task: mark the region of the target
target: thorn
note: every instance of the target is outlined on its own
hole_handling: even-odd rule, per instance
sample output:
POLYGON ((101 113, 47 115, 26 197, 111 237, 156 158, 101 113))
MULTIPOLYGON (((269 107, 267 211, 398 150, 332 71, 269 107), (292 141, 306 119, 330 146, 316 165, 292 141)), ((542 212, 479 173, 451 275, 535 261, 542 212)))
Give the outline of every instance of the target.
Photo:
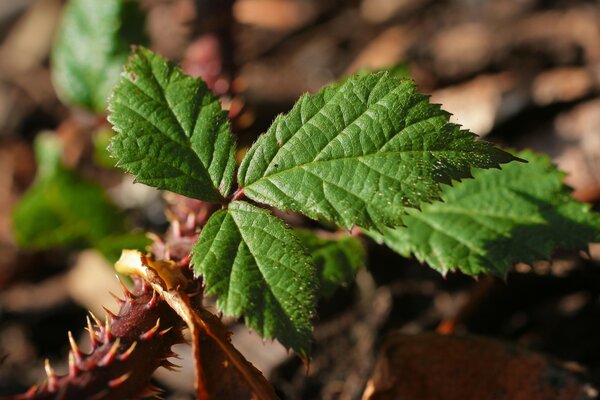
POLYGON ((68 374, 69 378, 73 378, 77 376, 79 372, 78 364, 72 351, 69 351, 68 360, 68 364, 69 370, 68 374))
POLYGON ((68 331, 68 338, 75 362, 78 364, 76 365, 81 365, 82 359, 82 354, 78 346, 76 341, 74 339, 71 331, 68 331))
POLYGON ((187 231, 194 229, 194 228, 196 224, 196 216, 193 212, 189 212, 186 218, 185 227, 187 231))
POLYGON ((172 351, 170 351, 166 354, 165 358, 174 358, 180 360, 182 360, 182 357, 181 357, 176 353, 172 351))
POLYGON ((126 373, 115 379, 111 380, 108 382, 108 386, 112 389, 113 389, 119 386, 125 382, 131 375, 130 371, 129 373, 126 373))
POLYGON ((111 330, 111 325, 110 318, 108 318, 105 320, 104 335, 104 343, 108 343, 112 341, 113 337, 111 330))
POLYGON ((115 275, 120 285, 124 295, 127 299, 132 299, 133 297, 133 295, 129 289, 123 282, 117 273, 115 275))
POLYGON ((180 238, 182 237, 182 233, 180 224, 178 220, 174 220, 172 223, 173 233, 175 238, 180 238))
POLYGON ((118 349, 120 345, 120 338, 117 338, 116 340, 103 358, 98 362, 98 366, 99 366, 103 367, 108 365, 113 362, 116 356, 118 349))
POLYGON ((164 392, 159 388, 153 385, 148 385, 142 392, 141 396, 143 397, 147 397, 162 398, 160 395, 164 392))
POLYGON ((158 330, 160 326, 160 318, 158 318, 155 325, 147 331, 141 335, 140 334, 140 339, 143 340, 147 340, 151 339, 158 330))
POLYGON ((118 304, 120 306, 121 306, 126 302, 124 301, 126 300, 122 299, 111 291, 109 291, 109 293, 115 300, 118 304))
POLYGON ((137 345, 137 341, 136 341, 132 343, 132 344, 129 348, 118 357, 120 361, 125 361, 130 357, 137 345))
POLYGON ((102 327, 102 324, 100 320, 94 315, 92 311, 89 311, 89 313, 92 318, 97 326, 100 328, 102 327))
POLYGON ((148 286, 145 280, 143 279, 141 279, 141 290, 142 292, 146 292, 148 290, 148 286))
POLYGON ((159 335, 162 336, 169 332, 173 327, 173 326, 170 327, 165 329, 159 332, 159 335))
POLYGON ((185 256, 176 264, 180 267, 187 266, 190 264, 191 258, 191 254, 189 254, 185 256))
POLYGON ((38 385, 34 385, 30 387, 24 395, 25 398, 30 398, 34 396, 37 393, 38 389, 38 385))
POLYGON ((45 370, 48 380, 47 386, 49 392, 53 392, 56 391, 57 387, 57 377, 54 370, 51 365, 49 359, 45 359, 45 364, 44 366, 45 370))
POLYGON ((118 315, 114 314, 111 310, 104 306, 102 306, 102 307, 107 315, 106 321, 108 321, 109 318, 107 317, 110 317, 110 319, 114 320, 118 319, 118 315))
POLYGON ((181 366, 175 364, 170 361, 165 359, 161 362, 161 366, 170 371, 177 371, 181 366))
POLYGON ((90 338, 90 342, 93 352, 97 347, 98 343, 97 341, 95 332, 90 319, 89 316, 86 316, 87 324, 87 329, 89 333, 90 338))
POLYGON ((105 399, 109 391, 108 389, 104 389, 93 396, 88 398, 90 399, 88 400, 100 400, 105 399))
POLYGON ((145 305, 145 309, 151 309, 155 307, 158 303, 158 300, 156 294, 156 292, 153 288, 153 294, 151 300, 145 305))

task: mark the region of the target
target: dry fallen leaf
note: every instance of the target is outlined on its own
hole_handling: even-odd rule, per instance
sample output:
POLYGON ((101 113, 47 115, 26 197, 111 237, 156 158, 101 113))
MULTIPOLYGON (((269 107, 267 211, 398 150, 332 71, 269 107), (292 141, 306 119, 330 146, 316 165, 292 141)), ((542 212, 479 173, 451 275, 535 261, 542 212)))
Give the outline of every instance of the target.
POLYGON ((478 400, 482 399, 493 400, 578 400, 593 399, 597 397, 597 391, 585 382, 573 371, 541 355, 505 342, 478 337, 441 336, 434 334, 424 334, 412 335, 396 334, 388 337, 384 343, 374 374, 368 383, 363 396, 363 400, 395 400, 399 399, 420 400, 478 400))
POLYGON ((125 250, 116 265, 117 272, 140 276, 154 288, 157 292, 185 322, 190 330, 195 361, 196 395, 199 400, 241 400, 246 399, 277 400, 275 392, 264 376, 234 348, 230 341, 230 334, 222 323, 220 319, 199 305, 192 304, 189 294, 185 292, 179 271, 175 269, 166 261, 155 262, 136 250, 125 250))

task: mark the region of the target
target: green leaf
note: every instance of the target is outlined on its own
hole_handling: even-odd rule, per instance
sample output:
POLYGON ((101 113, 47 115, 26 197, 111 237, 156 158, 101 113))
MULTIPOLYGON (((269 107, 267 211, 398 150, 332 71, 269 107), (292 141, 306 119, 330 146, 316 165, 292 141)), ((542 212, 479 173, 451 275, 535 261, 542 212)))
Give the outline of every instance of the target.
POLYGON ((111 204, 101 187, 93 183, 80 178, 76 173, 59 165, 53 175, 40 179, 27 191, 13 211, 13 229, 15 238, 19 246, 24 248, 41 249, 56 247, 87 247, 116 232, 124 231, 123 217, 117 208, 111 204))
POLYGON ((118 161, 118 165, 136 176, 138 181, 149 185, 206 201, 220 202, 228 195, 232 183, 235 165, 234 154, 235 145, 226 112, 222 110, 219 99, 213 95, 202 80, 185 75, 178 67, 148 50, 140 47, 135 51, 115 89, 109 105, 110 113, 109 119, 118 135, 113 138, 111 152, 118 161))
POLYGON ((591 211, 589 205, 574 200, 570 194, 570 189, 561 182, 565 175, 553 166, 547 157, 529 152, 524 152, 517 155, 529 161, 527 164, 515 163, 505 166, 500 170, 475 171, 475 180, 465 181, 453 187, 446 187, 442 195, 443 201, 424 206, 421 212, 414 210, 404 220, 407 226, 394 229, 386 229, 382 238, 389 247, 406 256, 411 253, 442 273, 457 269, 469 275, 488 273, 503 277, 515 262, 530 263, 537 260, 549 258, 556 249, 573 250, 587 249, 588 243, 600 240, 600 215, 591 211))
POLYGON ((339 84, 327 87, 314 95, 304 95, 287 115, 276 118, 269 130, 249 150, 240 167, 238 181, 249 198, 283 210, 290 210, 302 213, 312 218, 331 221, 348 229, 355 225, 381 230, 386 226, 399 226, 408 207, 415 207, 438 198, 441 184, 469 177, 471 167, 491 168, 513 160, 512 156, 482 141, 475 141, 475 135, 448 122, 449 114, 429 102, 427 97, 417 93, 413 81, 390 77, 386 71, 367 75, 357 75, 339 84))
POLYGON ((235 317, 244 316, 247 325, 266 338, 276 338, 285 346, 293 349, 306 357, 308 353, 312 327, 310 321, 314 312, 317 283, 317 276, 313 265, 289 227, 265 210, 241 201, 233 201, 227 208, 212 215, 203 230, 193 250, 192 263, 195 273, 203 276, 207 294, 218 295, 217 306, 226 315, 235 317))
POLYGON ((126 0, 70 0, 66 6, 52 54, 52 77, 59 96, 68 104, 78 105, 96 112, 105 112, 106 102, 112 88, 117 81, 123 65, 127 60, 130 45, 146 42, 143 32, 144 18, 136 1, 126 0))
POLYGON ((122 248, 144 249, 150 242, 143 234, 127 232, 122 213, 111 203, 102 187, 79 176, 76 172, 65 167, 61 160, 62 152, 62 144, 57 135, 53 133, 41 133, 36 136, 34 144, 38 168, 36 181, 15 206, 12 214, 13 232, 18 245, 23 248, 34 249, 46 249, 55 247, 76 248, 97 247, 109 261, 114 262, 119 258, 122 248))
POLYGON ((132 249, 143 251, 153 242, 143 233, 139 232, 133 232, 131 233, 114 233, 93 243, 94 247, 100 251, 111 264, 114 264, 121 256, 123 249, 132 249))
POLYGON ((319 236, 312 232, 307 230, 297 229, 294 232, 308 251, 312 258, 317 270, 320 282, 320 295, 324 297, 331 297, 340 286, 344 287, 350 284, 354 281, 356 273, 366 262, 366 252, 361 242, 358 238, 345 234, 336 234, 330 238, 319 236))

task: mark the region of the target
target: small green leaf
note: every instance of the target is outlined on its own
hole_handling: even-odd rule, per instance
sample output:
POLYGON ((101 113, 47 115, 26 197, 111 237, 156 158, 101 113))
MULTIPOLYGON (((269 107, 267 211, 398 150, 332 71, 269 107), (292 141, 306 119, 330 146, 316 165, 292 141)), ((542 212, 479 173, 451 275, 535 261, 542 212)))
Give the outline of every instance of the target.
POLYGON ((390 77, 386 71, 367 75, 356 75, 339 84, 327 87, 315 95, 304 95, 287 115, 276 118, 269 130, 249 150, 240 167, 238 180, 248 198, 284 210, 290 210, 302 213, 312 218, 330 221, 346 228, 356 225, 380 230, 387 226, 399 226, 408 207, 415 207, 438 198, 441 184, 469 177, 471 167, 491 168, 513 160, 512 156, 482 141, 475 141, 475 135, 448 122, 449 114, 429 102, 427 97, 417 93, 413 82, 390 77))
POLYGON ((132 232, 130 233, 114 233, 93 243, 94 247, 99 250, 110 263, 113 264, 119 259, 122 253, 123 249, 127 249, 144 251, 152 242, 144 233, 138 232, 139 233, 132 232))
POLYGON ((331 297, 340 286, 344 287, 352 283, 359 268, 365 265, 366 261, 366 252, 361 242, 358 238, 345 234, 336 234, 335 238, 327 238, 319 236, 312 232, 307 230, 297 229, 294 232, 308 251, 311 256, 316 267, 320 281, 320 294, 324 297, 331 297))
POLYGON ((23 248, 42 250, 55 247, 72 248, 97 247, 111 263, 118 259, 122 248, 144 249, 149 243, 145 235, 127 232, 122 213, 110 201, 102 187, 79 176, 76 172, 65 167, 61 160, 62 154, 62 143, 55 133, 41 133, 36 136, 34 145, 38 167, 36 180, 16 205, 12 212, 13 232, 18 245, 23 248))
POLYGON ((289 227, 265 210, 241 201, 233 201, 227 208, 212 215, 203 230, 193 250, 192 263, 195 273, 203 276, 207 294, 218 295, 217 306, 226 315, 235 317, 244 316, 247 325, 266 338, 276 338, 285 346, 293 349, 304 356, 308 355, 312 329, 310 320, 314 313, 317 283, 317 276, 313 265, 289 227))
POLYGON ((127 60, 130 45, 143 43, 145 39, 143 32, 144 18, 136 1, 126 0, 70 0, 66 6, 52 54, 52 77, 59 96, 68 104, 78 105, 96 112, 105 112, 106 102, 112 88, 117 81, 123 65, 127 60))
POLYGON ((118 161, 118 165, 133 174, 139 182, 205 201, 220 202, 228 195, 232 183, 235 165, 234 154, 235 145, 226 113, 222 109, 219 99, 213 95, 202 80, 185 75, 178 67, 141 46, 135 51, 115 89, 109 105, 110 113, 109 119, 117 133, 112 142, 111 152, 118 161))
POLYGON ((91 246, 95 243, 116 232, 124 231, 123 217, 116 207, 112 205, 101 187, 93 183, 80 178, 75 172, 68 170, 64 166, 59 166, 53 175, 38 180, 24 195, 13 211, 13 229, 15 238, 19 246, 24 248, 41 249, 56 247, 84 247, 91 246))
POLYGON ((453 187, 445 187, 442 196, 443 201, 424 206, 421 212, 414 210, 404 220, 407 226, 394 229, 385 229, 382 239, 389 247, 406 256, 412 253, 420 260, 443 273, 457 269, 469 275, 488 273, 503 277, 515 262, 530 263, 537 260, 549 258, 556 249, 579 250, 587 249, 588 243, 600 240, 600 215, 591 211, 589 205, 577 201, 572 198, 569 190, 562 182, 564 175, 553 166, 547 157, 529 152, 524 152, 517 155, 529 161, 527 164, 515 163, 505 166, 500 170, 474 171, 475 179, 462 182, 453 187))

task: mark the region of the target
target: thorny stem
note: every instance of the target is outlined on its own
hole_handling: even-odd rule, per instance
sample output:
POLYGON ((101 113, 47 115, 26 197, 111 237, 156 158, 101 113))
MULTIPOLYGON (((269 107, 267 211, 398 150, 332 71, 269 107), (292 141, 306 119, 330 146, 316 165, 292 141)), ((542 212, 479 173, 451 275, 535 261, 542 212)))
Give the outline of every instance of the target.
POLYGON ((6 398, 2 400, 76 400, 87 399, 96 400, 107 399, 114 400, 143 398, 158 394, 159 390, 149 384, 150 377, 156 368, 162 366, 168 369, 177 368, 167 359, 176 356, 171 350, 171 346, 184 341, 181 332, 183 323, 176 313, 147 285, 137 278, 132 292, 124 288, 124 299, 120 301, 120 309, 117 315, 107 314, 104 326, 92 313, 93 322, 88 318, 88 328, 92 350, 88 355, 82 352, 69 332, 68 338, 71 346, 68 374, 58 376, 47 360, 46 362, 47 381, 41 385, 33 387, 24 394, 6 398))

